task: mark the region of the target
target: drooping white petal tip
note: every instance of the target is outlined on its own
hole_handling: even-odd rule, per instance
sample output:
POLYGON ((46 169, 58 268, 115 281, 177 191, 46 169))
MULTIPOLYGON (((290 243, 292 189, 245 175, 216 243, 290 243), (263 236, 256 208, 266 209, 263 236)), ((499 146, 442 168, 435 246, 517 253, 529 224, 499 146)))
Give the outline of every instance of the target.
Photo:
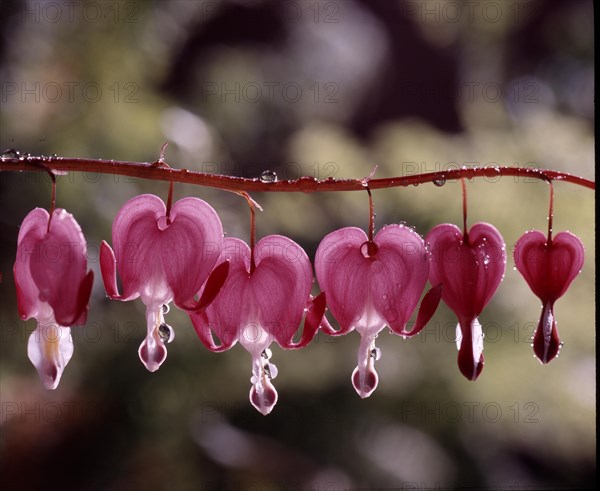
POLYGON ((59 326, 53 323, 42 325, 38 323, 38 327, 31 334, 28 341, 28 356, 38 373, 42 382, 46 389, 53 390, 57 388, 64 370, 73 354, 74 348, 70 328, 59 326))
POLYGON ((378 385, 378 375, 374 367, 370 366, 365 367, 365 371, 361 373, 358 365, 353 372, 351 379, 354 387, 359 396, 363 399, 367 398, 374 392, 378 385))

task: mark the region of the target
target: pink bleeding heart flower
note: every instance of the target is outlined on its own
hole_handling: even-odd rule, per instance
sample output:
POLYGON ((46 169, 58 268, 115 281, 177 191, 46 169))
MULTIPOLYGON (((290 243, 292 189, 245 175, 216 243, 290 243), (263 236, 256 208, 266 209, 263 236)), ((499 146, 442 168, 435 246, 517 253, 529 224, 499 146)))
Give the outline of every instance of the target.
POLYGON ((456 332, 459 352, 458 363, 461 372, 468 380, 476 380, 483 368, 484 361, 483 352, 483 333, 478 318, 484 307, 490 300, 504 277, 506 262, 506 253, 504 240, 496 228, 488 223, 476 223, 468 233, 464 233, 454 224, 441 224, 432 229, 426 237, 432 256, 429 278, 432 284, 443 284, 442 299, 457 316, 459 321, 456 332))
POLYGON ((147 334, 139 349, 140 359, 149 371, 156 371, 167 357, 166 344, 174 338, 174 331, 163 319, 171 300, 180 308, 185 309, 202 308, 214 297, 226 275, 226 268, 219 267, 215 269, 215 274, 209 278, 221 251, 223 238, 221 222, 213 208, 202 200, 191 197, 182 199, 173 205, 168 217, 164 202, 155 195, 144 194, 129 200, 121 209, 113 222, 112 235, 114 250, 103 240, 101 247, 101 270, 106 291, 111 299, 126 301, 139 297, 146 306, 147 334), (205 293, 198 303, 193 302, 194 296, 206 281, 208 284, 205 293), (119 293, 116 281, 117 269, 121 277, 124 293, 119 293))
POLYGON ((38 372, 42 382, 47 389, 55 389, 58 385, 65 367, 73 355, 73 343, 69 326, 85 324, 93 280, 93 272, 87 270, 86 243, 79 225, 72 216, 63 209, 55 209, 51 217, 45 209, 37 208, 29 213, 22 223, 18 236, 17 257, 14 267, 14 272, 19 312, 22 319, 37 318, 37 327, 28 340, 28 356, 38 372))
POLYGON ((313 278, 311 264, 304 250, 289 238, 277 235, 263 237, 256 245, 254 251, 255 265, 251 258, 251 250, 245 242, 235 238, 225 238, 223 245, 222 259, 229 261, 229 274, 222 288, 212 303, 204 310, 189 314, 201 342, 215 353, 231 348, 237 341, 252 355, 252 371, 250 401, 256 409, 264 415, 269 414, 277 402, 278 395, 271 381, 277 374, 276 366, 270 363, 271 353, 269 347, 274 340, 284 349, 295 349, 304 347, 312 340, 323 316, 325 308, 325 298, 322 294, 313 299, 310 294, 313 278), (293 338, 305 314, 306 316, 301 337, 298 342, 293 342, 293 338), (217 345, 213 337, 213 332, 222 343, 217 345))
POLYGON ((424 298, 413 330, 407 331, 406 326, 419 301, 429 275, 429 257, 423 239, 413 230, 402 225, 390 225, 380 230, 371 243, 363 230, 353 227, 342 228, 327 235, 321 242, 316 252, 315 265, 317 279, 322 290, 326 293, 328 307, 341 326, 339 331, 333 330, 325 318, 321 328, 330 335, 342 335, 356 329, 361 336, 358 358, 358 364, 351 377, 355 389, 362 398, 369 397, 378 385, 378 376, 373 363, 380 357, 380 351, 375 346, 375 338, 387 324, 393 332, 404 337, 413 336, 423 328, 434 313, 441 298, 441 287, 433 287, 424 298))
POLYGON ((536 355, 543 364, 548 363, 558 354, 562 344, 559 338, 553 310, 555 301, 564 294, 573 280, 580 272, 584 262, 584 247, 579 238, 568 232, 561 232, 549 240, 542 232, 535 230, 526 233, 520 237, 515 246, 514 256, 516 268, 523 276, 534 293, 542 301, 543 307, 541 317, 533 338, 533 347, 536 355))

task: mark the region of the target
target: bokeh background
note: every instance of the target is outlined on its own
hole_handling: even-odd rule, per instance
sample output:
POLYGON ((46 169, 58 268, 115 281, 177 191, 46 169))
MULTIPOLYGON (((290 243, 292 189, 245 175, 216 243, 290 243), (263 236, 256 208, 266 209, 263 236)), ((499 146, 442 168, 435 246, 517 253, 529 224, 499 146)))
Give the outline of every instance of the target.
MULTIPOLYGON (((355 332, 338 339, 319 334, 308 348, 290 353, 273 346, 280 400, 272 414, 264 418, 248 403, 250 356, 239 346, 219 355, 204 349, 185 314, 172 309, 167 321, 177 329, 167 360, 157 373, 147 373, 136 353, 146 329, 141 301, 122 303, 106 300, 99 272, 98 244, 110 237, 112 219, 125 201, 145 191, 166 198, 167 185, 119 176, 74 173, 59 178, 58 205, 74 213, 88 241, 89 264, 96 276, 87 325, 73 329, 75 352, 56 391, 45 391, 26 355, 26 343, 35 321, 22 322, 18 316, 12 273, 19 224, 32 208, 49 206, 50 184, 47 175, 0 173, 1 244, 0 477, 2 489, 214 490, 441 489, 463 487, 486 489, 591 488, 596 474, 594 191, 556 183, 555 231, 571 230, 586 246, 586 265, 566 295, 557 303, 556 314, 564 346, 559 358, 546 367, 533 358, 529 340, 540 316, 540 303, 509 261, 505 279, 480 319, 485 331, 485 369, 476 383, 465 380, 456 368, 455 317, 443 305, 420 337, 405 341, 384 331, 378 338, 380 386, 368 400, 359 400, 350 383, 359 337, 355 332)), ((281 178, 362 178, 377 166, 376 177, 407 175, 467 165, 500 165, 555 169, 594 179, 593 4, 586 0, 479 1, 309 0, 275 1, 81 1, 3 1, 0 5, 1 147, 36 154, 142 161, 156 161, 163 142, 170 141, 166 159, 173 167, 250 177, 271 169, 281 178)), ((313 195, 255 193, 264 210, 257 218, 258 237, 278 232, 299 241, 312 259, 322 236, 342 226, 368 226, 367 194, 350 192, 313 195)), ((490 221, 502 232, 509 250, 524 230, 547 228, 548 185, 526 179, 504 178, 469 181, 469 221, 490 221)), ((461 185, 450 182, 374 192, 378 226, 405 221, 423 235, 439 222, 461 223, 461 185)), ((175 196, 199 196, 217 209, 228 235, 248 239, 248 211, 242 199, 226 192, 178 184, 175 196)))

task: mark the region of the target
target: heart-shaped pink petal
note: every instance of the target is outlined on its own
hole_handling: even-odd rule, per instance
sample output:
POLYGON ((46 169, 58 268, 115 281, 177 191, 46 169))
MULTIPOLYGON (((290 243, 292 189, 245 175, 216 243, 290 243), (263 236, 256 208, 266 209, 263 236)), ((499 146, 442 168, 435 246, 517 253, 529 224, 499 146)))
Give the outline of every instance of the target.
POLYGON ((263 325, 281 346, 289 345, 300 325, 309 299, 313 279, 311 263, 303 249, 289 238, 278 235, 270 235, 260 240, 255 247, 256 268, 251 277, 252 288, 263 325))
POLYGON ((514 257, 516 268, 523 276, 534 293, 541 299, 543 303, 555 301, 565 293, 571 283, 581 270, 584 260, 584 248, 579 238, 569 232, 561 232, 554 236, 550 244, 547 243, 547 237, 542 232, 535 230, 527 232, 519 238, 515 245, 514 257))
POLYGON ((430 231, 426 238, 432 255, 429 278, 432 285, 443 284, 442 299, 459 318, 468 322, 479 315, 491 298, 502 280, 506 265, 506 256, 504 240, 496 228, 486 223, 477 223, 469 231, 467 244, 464 240, 463 232, 454 224, 440 224, 430 231))
MULTIPOLYGON (((222 227, 216 212, 205 202, 196 198, 185 198, 174 204, 167 219, 165 205, 157 196, 146 194, 133 198, 122 207, 113 224, 113 242, 116 265, 122 279, 124 300, 134 298, 139 294, 146 305, 164 303, 174 300, 177 305, 182 305, 191 300, 209 276, 220 254, 222 242, 222 227)), ((112 279, 109 275, 109 294, 114 290, 112 279)))
POLYGON ((418 303, 429 274, 429 261, 423 240, 419 235, 410 228, 400 225, 390 225, 381 229, 375 237, 376 252, 369 254, 365 245, 368 241, 367 235, 361 229, 353 227, 342 228, 327 235, 322 241, 317 250, 315 262, 316 275, 322 290, 326 292, 328 307, 340 325, 342 332, 347 332, 355 328, 377 332, 387 324, 396 333, 406 335, 405 327, 418 303))
POLYGON ((85 323, 93 278, 93 273, 87 271, 86 243, 80 228, 74 217, 63 209, 56 209, 53 213, 50 229, 48 232, 49 213, 44 209, 36 208, 27 215, 22 224, 18 238, 17 257, 14 267, 14 276, 17 289, 18 305, 22 318, 27 319, 37 316, 43 302, 52 306, 54 318, 59 325, 66 326, 85 323))

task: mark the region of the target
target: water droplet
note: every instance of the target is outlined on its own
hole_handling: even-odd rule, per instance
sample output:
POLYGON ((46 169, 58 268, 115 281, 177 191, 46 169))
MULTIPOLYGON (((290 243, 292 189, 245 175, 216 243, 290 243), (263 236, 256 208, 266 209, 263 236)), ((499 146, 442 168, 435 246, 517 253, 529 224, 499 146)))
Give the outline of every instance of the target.
POLYGON ((266 348, 261 354, 262 358, 269 360, 272 356, 272 351, 268 348, 266 348))
POLYGON ((277 182, 277 176, 275 172, 270 170, 263 171, 260 177, 261 182, 266 183, 270 183, 277 182))
POLYGON ((16 159, 21 158, 21 154, 18 150, 14 149, 5 149, 2 154, 2 158, 11 159, 16 159))
POLYGON ((446 181, 445 179, 435 179, 437 180, 433 180, 433 184, 438 187, 445 185, 446 181))
POLYGON ((415 187, 419 185, 419 183, 413 183, 413 187, 414 185, 415 187))
POLYGON ((382 353, 380 348, 375 347, 375 348, 372 349, 370 353, 370 356, 376 361, 380 360, 382 356, 382 353))
POLYGON ((163 304, 162 307, 162 314, 165 315, 169 313, 170 309, 170 308, 169 304, 163 304))
POLYGON ((158 332, 163 342, 170 343, 174 340, 175 336, 175 333, 173 328, 169 325, 165 323, 161 323, 158 329, 158 332))
POLYGON ((277 366, 271 363, 266 363, 263 368, 268 378, 272 380, 276 378, 278 374, 278 371, 277 366))
POLYGON ((368 258, 374 257, 377 253, 378 252, 378 248, 377 244, 373 242, 367 241, 362 244, 360 248, 361 254, 362 252, 363 257, 368 258))

